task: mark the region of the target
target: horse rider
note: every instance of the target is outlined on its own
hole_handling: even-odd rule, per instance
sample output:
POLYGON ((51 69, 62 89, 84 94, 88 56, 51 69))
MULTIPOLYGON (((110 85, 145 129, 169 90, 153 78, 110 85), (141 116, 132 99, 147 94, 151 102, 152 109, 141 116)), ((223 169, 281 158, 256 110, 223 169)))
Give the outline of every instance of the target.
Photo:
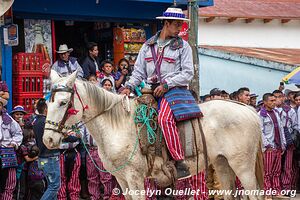
POLYGON ((175 8, 171 7, 166 10, 162 16, 155 18, 162 20, 163 26, 162 30, 160 31, 146 42, 142 47, 137 58, 132 75, 129 80, 125 84, 125 89, 120 93, 128 95, 143 81, 152 86, 153 93, 155 97, 160 98, 160 108, 158 117, 158 121, 161 127, 167 146, 172 157, 176 161, 175 164, 177 171, 177 179, 183 179, 190 176, 189 168, 187 166, 184 161, 185 158, 180 141, 178 128, 176 126, 175 118, 170 106, 165 97, 165 94, 173 88, 186 88, 194 75, 193 61, 192 56, 192 50, 188 43, 178 36, 181 30, 184 21, 188 21, 180 8, 175 8))

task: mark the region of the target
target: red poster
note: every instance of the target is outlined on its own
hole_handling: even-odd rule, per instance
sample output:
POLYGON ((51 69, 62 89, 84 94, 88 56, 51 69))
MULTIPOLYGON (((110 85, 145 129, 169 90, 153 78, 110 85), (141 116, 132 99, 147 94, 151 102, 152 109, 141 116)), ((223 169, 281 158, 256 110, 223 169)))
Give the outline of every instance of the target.
POLYGON ((188 41, 188 34, 189 26, 187 22, 184 22, 182 26, 182 28, 179 34, 180 37, 186 41, 188 41))

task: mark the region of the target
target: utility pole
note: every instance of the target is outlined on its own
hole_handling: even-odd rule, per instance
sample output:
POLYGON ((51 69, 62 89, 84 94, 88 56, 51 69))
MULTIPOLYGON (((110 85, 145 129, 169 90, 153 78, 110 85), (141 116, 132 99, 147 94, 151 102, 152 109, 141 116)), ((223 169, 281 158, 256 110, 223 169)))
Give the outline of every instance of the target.
POLYGON ((193 56, 194 72, 194 77, 190 84, 190 89, 194 90, 199 98, 200 89, 199 82, 199 64, 198 45, 198 10, 199 6, 198 5, 197 0, 188 0, 188 16, 190 20, 189 27, 189 41, 188 41, 192 49, 193 56))

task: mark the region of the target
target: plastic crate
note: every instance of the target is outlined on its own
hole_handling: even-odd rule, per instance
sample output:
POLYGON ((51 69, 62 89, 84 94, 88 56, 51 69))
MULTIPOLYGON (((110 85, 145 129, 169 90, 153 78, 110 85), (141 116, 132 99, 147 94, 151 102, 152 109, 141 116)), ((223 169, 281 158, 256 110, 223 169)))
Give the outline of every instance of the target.
POLYGON ((42 54, 40 53, 16 53, 13 59, 13 74, 18 74, 36 72, 42 72, 42 65, 44 62, 42 58, 42 54))
POLYGON ((25 93, 23 92, 30 93, 38 93, 42 94, 43 92, 43 73, 41 72, 32 72, 29 74, 22 72, 22 74, 17 74, 19 75, 14 74, 13 77, 13 82, 12 87, 13 94, 16 93, 25 93))
POLYGON ((13 106, 20 105, 22 105, 27 112, 29 113, 33 113, 34 111, 34 107, 35 101, 41 98, 43 98, 43 95, 41 94, 28 94, 24 95, 14 95, 13 100, 13 106))

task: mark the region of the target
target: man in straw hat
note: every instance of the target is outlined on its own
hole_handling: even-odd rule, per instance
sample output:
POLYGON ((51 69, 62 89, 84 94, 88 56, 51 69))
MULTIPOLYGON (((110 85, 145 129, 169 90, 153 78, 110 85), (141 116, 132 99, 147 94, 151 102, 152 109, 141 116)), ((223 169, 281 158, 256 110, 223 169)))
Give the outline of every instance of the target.
POLYGON ((78 73, 77 76, 78 78, 82 78, 83 76, 83 71, 76 58, 74 57, 70 57, 70 54, 73 50, 73 48, 70 48, 70 50, 66 44, 63 44, 59 46, 59 50, 55 52, 57 52, 59 56, 59 59, 52 65, 52 69, 62 76, 68 76, 78 69, 78 73))
MULTIPOLYGON (((188 43, 178 36, 181 30, 184 21, 188 21, 180 8, 169 8, 162 14, 164 15, 156 18, 162 20, 163 26, 162 30, 160 31, 146 42, 141 49, 137 58, 132 75, 129 80, 125 84, 125 88, 121 93, 129 95, 130 92, 143 81, 152 86, 153 94, 156 97, 160 99, 160 108, 158 117, 158 121, 163 132, 167 146, 172 157, 176 161, 175 164, 177 171, 177 179, 179 180, 191 176, 188 168, 184 161, 185 158, 180 141, 179 132, 175 120, 180 121, 176 116, 168 99, 167 96, 180 88, 188 92, 187 87, 194 74, 192 54, 192 50, 188 43)), ((201 116, 198 112, 195 117, 201 116)), ((198 105, 197 107, 200 112, 198 105)))

